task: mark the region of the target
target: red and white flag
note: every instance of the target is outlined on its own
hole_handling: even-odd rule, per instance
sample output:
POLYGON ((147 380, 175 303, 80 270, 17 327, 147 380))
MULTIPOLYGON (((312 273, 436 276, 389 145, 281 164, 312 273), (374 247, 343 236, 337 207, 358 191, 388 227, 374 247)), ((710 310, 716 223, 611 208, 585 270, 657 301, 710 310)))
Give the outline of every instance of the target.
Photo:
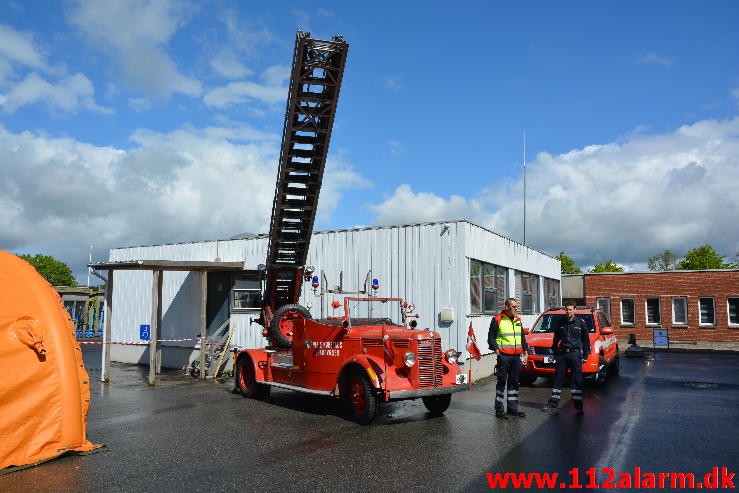
POLYGON ((481 358, 481 352, 478 346, 477 347, 476 339, 472 325, 471 321, 468 329, 467 346, 467 350, 473 358, 479 361, 481 358))

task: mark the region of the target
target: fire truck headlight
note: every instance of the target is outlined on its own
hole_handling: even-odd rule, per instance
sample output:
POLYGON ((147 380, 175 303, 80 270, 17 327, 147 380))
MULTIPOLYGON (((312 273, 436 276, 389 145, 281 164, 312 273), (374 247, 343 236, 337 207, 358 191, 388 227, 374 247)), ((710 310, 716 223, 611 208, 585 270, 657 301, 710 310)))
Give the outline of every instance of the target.
POLYGON ((404 356, 404 364, 409 368, 413 366, 416 362, 416 355, 412 352, 406 352, 404 356))
POLYGON ((450 349, 446 351, 445 355, 448 362, 452 364, 456 363, 458 358, 459 353, 453 349, 450 349))

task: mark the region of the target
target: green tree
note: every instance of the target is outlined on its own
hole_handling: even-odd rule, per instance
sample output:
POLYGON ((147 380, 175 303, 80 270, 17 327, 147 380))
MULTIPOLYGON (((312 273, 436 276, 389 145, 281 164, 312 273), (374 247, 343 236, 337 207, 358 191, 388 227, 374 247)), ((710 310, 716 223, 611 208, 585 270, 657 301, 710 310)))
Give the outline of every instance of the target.
POLYGON ((664 252, 657 254, 649 258, 647 263, 648 265, 648 269, 652 271, 663 271, 674 270, 678 268, 679 257, 671 252, 668 248, 664 252))
POLYGON ((706 244, 689 251, 679 263, 678 268, 682 270, 722 269, 729 268, 729 264, 724 263, 724 256, 720 256, 711 245, 706 244))
POLYGON ((595 273, 616 272, 623 272, 624 268, 615 263, 610 259, 605 262, 600 264, 596 264, 593 268, 588 271, 590 273, 595 273))
POLYGON ((582 270, 575 264, 574 260, 565 254, 562 250, 556 258, 561 262, 561 274, 581 274, 582 270))
POLYGON ((71 269, 67 264, 48 255, 38 254, 34 256, 27 254, 17 255, 31 264, 41 276, 54 286, 77 286, 77 283, 72 273, 71 269))

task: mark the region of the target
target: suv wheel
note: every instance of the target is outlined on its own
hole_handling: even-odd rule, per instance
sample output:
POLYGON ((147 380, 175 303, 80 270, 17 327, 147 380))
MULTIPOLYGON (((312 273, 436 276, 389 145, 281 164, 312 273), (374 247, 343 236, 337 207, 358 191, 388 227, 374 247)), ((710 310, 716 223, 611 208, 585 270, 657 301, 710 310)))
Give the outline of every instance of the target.
POLYGON ((594 377, 594 383, 596 387, 602 387, 607 380, 609 372, 609 366, 605 358, 601 355, 599 358, 599 365, 598 370, 594 377))

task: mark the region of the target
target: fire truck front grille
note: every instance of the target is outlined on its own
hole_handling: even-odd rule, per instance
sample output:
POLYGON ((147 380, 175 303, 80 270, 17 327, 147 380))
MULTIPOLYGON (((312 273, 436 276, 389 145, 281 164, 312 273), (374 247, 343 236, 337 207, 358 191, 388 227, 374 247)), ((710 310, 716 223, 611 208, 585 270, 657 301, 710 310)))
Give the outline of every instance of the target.
POLYGON ((442 352, 440 339, 424 339, 418 341, 419 388, 433 388, 441 385, 442 381, 442 352))

